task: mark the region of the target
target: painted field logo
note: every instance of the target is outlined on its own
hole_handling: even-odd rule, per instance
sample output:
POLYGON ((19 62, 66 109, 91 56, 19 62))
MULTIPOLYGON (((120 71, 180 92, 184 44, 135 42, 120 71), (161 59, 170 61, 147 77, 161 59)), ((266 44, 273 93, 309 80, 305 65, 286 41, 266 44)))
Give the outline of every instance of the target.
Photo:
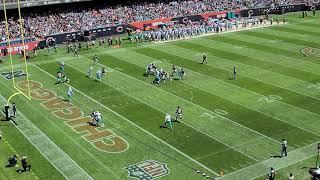
POLYGON ((26 72, 25 74, 24 71, 20 70, 18 71, 14 71, 13 73, 11 72, 5 72, 1 73, 1 77, 2 76, 7 80, 11 80, 14 76, 15 78, 18 77, 23 77, 27 76, 26 72))
POLYGON ((125 168, 129 173, 129 176, 127 177, 131 177, 136 178, 140 180, 149 180, 158 178, 169 174, 169 169, 168 169, 166 164, 157 162, 158 161, 152 160, 146 160, 133 165, 131 165, 125 168))
POLYGON ((302 51, 300 51, 303 55, 307 56, 311 56, 320 57, 320 50, 319 48, 307 47, 300 50, 302 51))
MULTIPOLYGON (((87 124, 93 120, 90 116, 85 115, 81 109, 73 104, 65 101, 62 97, 58 96, 55 92, 49 89, 44 88, 40 82, 30 80, 29 82, 31 93, 30 91, 30 95, 32 99, 40 101, 40 105, 58 119, 63 120, 65 124, 77 133, 80 133, 82 138, 89 143, 95 148, 101 151, 109 153, 120 153, 126 151, 129 147, 129 143, 123 138, 115 133, 111 129, 105 128, 101 128, 89 125, 87 124)), ((28 85, 27 81, 20 81, 16 86, 23 91, 28 90, 28 85)))

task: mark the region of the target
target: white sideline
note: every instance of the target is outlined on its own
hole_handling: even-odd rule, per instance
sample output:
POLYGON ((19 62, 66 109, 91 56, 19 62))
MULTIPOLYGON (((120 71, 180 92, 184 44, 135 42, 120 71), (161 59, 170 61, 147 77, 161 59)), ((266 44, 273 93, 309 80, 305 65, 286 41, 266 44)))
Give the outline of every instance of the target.
POLYGON ((312 144, 289 152, 287 157, 283 158, 271 158, 261 162, 230 173, 218 178, 220 180, 248 180, 248 179, 252 180, 261 176, 266 175, 270 167, 272 167, 278 170, 289 166, 305 160, 312 157, 316 156, 316 147, 317 143, 312 144))
MULTIPOLYGON (((75 162, 63 151, 52 141, 39 129, 27 118, 21 113, 22 112, 17 111, 17 116, 15 119, 18 125, 15 126, 30 142, 57 170, 68 180, 93 180, 93 178, 88 174, 75 162), (64 165, 68 164, 68 166, 64 165), (63 159, 63 161, 60 160, 63 159)), ((0 101, 2 104, 6 104, 7 100, 2 96, 0 94, 0 101)))
MULTIPOLYGON (((161 139, 154 135, 148 131, 139 126, 128 119, 119 114, 111 109, 102 104, 84 93, 70 85, 73 89, 81 94, 86 97, 95 102, 109 111, 113 112, 115 114, 125 120, 131 124, 149 135, 153 137, 159 141, 173 149, 184 156, 197 164, 210 172, 216 175, 216 176, 220 175, 216 172, 215 172, 201 163, 184 153, 177 149, 171 145, 167 143, 161 139)), ((35 67, 44 73, 52 77, 52 78, 56 78, 55 77, 41 68, 37 66, 33 66, 35 67)))

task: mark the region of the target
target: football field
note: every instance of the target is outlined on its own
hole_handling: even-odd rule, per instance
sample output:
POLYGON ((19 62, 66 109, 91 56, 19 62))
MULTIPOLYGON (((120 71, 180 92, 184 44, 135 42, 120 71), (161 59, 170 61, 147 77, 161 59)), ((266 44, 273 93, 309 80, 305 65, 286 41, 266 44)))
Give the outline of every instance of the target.
POLYGON ((320 141, 320 12, 315 16, 309 15, 308 19, 301 19, 301 13, 287 14, 279 18, 287 17, 288 23, 273 26, 165 43, 146 43, 126 45, 120 48, 98 47, 88 50, 84 47, 79 52, 79 57, 68 54, 65 44, 58 48, 58 53, 47 54, 47 50, 42 50, 28 64, 29 84, 24 75, 26 71, 22 58, 13 55, 13 67, 8 61, 0 65, 0 102, 3 107, 11 95, 16 93, 10 72, 15 71, 15 86, 24 94, 33 98, 29 100, 23 95, 15 96, 9 101, 17 103, 18 113, 14 120, 16 125, 2 120, 0 124, 5 139, 0 142, 6 149, 0 155, 0 179, 15 179, 19 176, 23 179, 123 179, 161 179, 190 180, 212 178, 235 180, 264 179, 270 167, 277 169, 279 179, 285 179, 291 171, 299 179, 310 179, 307 167, 315 166, 317 145, 320 141), (184 80, 175 80, 151 84, 155 76, 147 77, 143 75, 150 62, 171 73, 173 64, 184 69, 186 73, 184 80), (32 173, 17 174, 13 169, 4 168, 8 156, 14 153, 27 155, 33 165, 32 173), (183 118, 180 123, 174 122, 172 128, 160 128, 167 113, 173 116, 178 105, 183 109, 183 118), (102 112, 103 127, 95 127, 88 124, 91 120, 90 115, 93 110, 102 112), (65 65, 65 75, 70 78, 70 83, 55 84, 61 60, 65 65), (282 137, 288 141, 288 157, 276 158, 280 153, 282 137), (106 67, 107 72, 100 82, 95 80, 95 72, 102 67, 106 67), (95 54, 99 56, 99 63, 93 66, 93 77, 87 77, 88 68, 93 65, 92 58, 95 54), (67 89, 71 86, 73 90, 72 102, 65 101, 67 89), (204 51, 208 56, 208 64, 200 64, 204 51), (234 66, 237 70, 237 79, 232 79, 234 66))

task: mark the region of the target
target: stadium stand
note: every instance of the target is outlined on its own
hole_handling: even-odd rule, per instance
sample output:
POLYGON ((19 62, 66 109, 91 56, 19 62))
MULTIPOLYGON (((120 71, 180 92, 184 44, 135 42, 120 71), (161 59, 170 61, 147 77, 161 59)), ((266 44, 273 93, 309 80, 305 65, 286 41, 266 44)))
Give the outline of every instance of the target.
MULTIPOLYGON (((83 30, 89 30, 95 28, 108 27, 125 23, 130 23, 140 21, 144 21, 162 18, 194 15, 209 12, 214 12, 227 10, 243 9, 265 7, 271 7, 283 5, 289 5, 306 3, 305 0, 281 0, 277 1, 269 0, 247 0, 243 1, 235 0, 228 1, 224 0, 189 0, 187 1, 175 1, 164 3, 146 3, 121 6, 121 5, 112 7, 107 5, 93 7, 86 7, 70 6, 58 9, 53 8, 49 11, 35 11, 25 12, 23 16, 25 33, 25 37, 42 37, 53 34, 83 30)), ((10 36, 11 39, 16 39, 20 37, 19 23, 16 16, 12 15, 8 20, 10 36)), ((0 23, 0 42, 7 41, 5 22, 3 16, 0 23)), ((9 2, 13 2, 14 0, 9 0, 9 2)))

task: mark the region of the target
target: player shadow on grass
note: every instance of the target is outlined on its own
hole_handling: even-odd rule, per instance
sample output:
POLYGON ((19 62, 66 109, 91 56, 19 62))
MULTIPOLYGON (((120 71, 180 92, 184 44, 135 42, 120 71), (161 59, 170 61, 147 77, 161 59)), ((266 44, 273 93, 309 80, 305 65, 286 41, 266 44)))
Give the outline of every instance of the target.
MULTIPOLYGON (((160 125, 160 128, 165 128, 170 129, 170 127, 164 125, 160 125)), ((175 123, 177 123, 175 122, 179 123, 181 122, 177 120, 173 120, 170 122, 175 123)))
POLYGON ((304 166, 300 168, 303 169, 311 169, 315 167, 308 167, 304 166))
POLYGON ((17 169, 16 172, 20 174, 24 172, 31 171, 31 169, 27 170, 25 170, 21 168, 17 169))
POLYGON ((280 155, 272 155, 269 157, 274 158, 282 158, 282 156, 280 155))

